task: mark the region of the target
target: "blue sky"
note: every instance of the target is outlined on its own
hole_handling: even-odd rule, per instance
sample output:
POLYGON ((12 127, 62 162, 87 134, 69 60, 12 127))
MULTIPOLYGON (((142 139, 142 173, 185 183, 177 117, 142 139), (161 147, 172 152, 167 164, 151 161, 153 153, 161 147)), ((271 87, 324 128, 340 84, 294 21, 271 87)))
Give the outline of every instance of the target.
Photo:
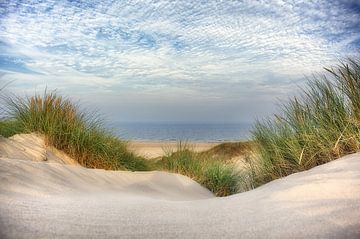
POLYGON ((25 1, 3 0, 0 4, 0 83, 12 82, 6 89, 21 95, 56 89, 62 94, 81 100, 87 106, 96 108, 112 120, 125 121, 179 121, 200 122, 251 121, 255 118, 269 115, 276 110, 276 102, 293 94, 304 81, 304 76, 321 71, 323 67, 336 63, 338 59, 358 54, 360 47, 360 1, 316 1, 252 1, 99 1, 25 1))

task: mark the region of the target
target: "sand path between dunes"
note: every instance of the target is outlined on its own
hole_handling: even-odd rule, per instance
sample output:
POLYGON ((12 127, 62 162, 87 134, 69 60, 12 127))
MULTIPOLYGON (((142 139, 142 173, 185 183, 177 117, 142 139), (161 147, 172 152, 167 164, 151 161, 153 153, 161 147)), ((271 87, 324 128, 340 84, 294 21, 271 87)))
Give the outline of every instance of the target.
POLYGON ((223 198, 215 198, 209 191, 190 179, 181 175, 161 172, 128 172, 87 169, 79 166, 60 164, 59 162, 33 161, 16 158, 0 157, 0 238, 360 238, 360 153, 347 156, 321 166, 274 181, 251 191, 223 198))

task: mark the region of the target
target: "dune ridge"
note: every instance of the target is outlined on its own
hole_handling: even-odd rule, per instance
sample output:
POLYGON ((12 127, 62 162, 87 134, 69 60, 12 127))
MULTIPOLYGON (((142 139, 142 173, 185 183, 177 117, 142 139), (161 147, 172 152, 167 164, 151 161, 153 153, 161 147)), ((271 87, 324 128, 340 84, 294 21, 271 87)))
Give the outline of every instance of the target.
POLYGON ((0 162, 0 238, 7 238, 142 238, 316 238, 360 238, 360 153, 356 153, 306 171, 288 176, 271 182, 251 191, 222 198, 215 198, 209 191, 187 177, 175 174, 160 172, 129 172, 88 169, 79 166, 18 159, 1 156, 0 162))
POLYGON ((45 142, 44 136, 33 133, 29 134, 17 134, 9 138, 7 138, 0 136, 0 157, 20 159, 34 161, 42 161, 59 163, 63 164, 76 165, 80 166, 78 162, 70 157, 68 155, 52 146, 48 146, 45 142))

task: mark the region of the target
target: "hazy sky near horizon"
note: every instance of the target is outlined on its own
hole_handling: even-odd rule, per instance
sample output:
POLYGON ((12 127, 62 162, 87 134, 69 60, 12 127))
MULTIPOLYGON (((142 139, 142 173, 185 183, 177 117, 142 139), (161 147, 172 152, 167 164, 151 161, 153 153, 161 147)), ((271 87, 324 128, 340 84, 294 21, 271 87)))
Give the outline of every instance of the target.
POLYGON ((37 0, 31 1, 1 0, 0 5, 0 85, 11 82, 7 89, 20 95, 56 89, 60 93, 82 101, 86 107, 94 107, 112 120, 129 121, 248 122, 275 112, 277 99, 287 99, 304 81, 304 76, 321 71, 323 67, 336 63, 341 58, 358 54, 360 47, 360 0, 266 1, 192 1, 188 0, 162 1, 116 1, 104 0, 74 1, 37 0))

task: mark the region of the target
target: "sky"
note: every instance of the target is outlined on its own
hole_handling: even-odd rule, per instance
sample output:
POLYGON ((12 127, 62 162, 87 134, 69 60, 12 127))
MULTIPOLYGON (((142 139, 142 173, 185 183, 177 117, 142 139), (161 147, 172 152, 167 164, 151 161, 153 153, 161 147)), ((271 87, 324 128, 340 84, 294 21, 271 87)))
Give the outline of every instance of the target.
POLYGON ((295 1, 268 0, 222 1, 180 0, 168 1, 90 0, 84 1, 38 0, 30 1, 0 0, 0 86, 9 83, 7 90, 20 95, 29 95, 55 90, 59 93, 81 103, 84 107, 94 109, 100 114, 112 121, 151 122, 251 122, 257 118, 262 118, 276 112, 278 103, 296 93, 306 80, 306 76, 321 72, 324 67, 333 65, 345 57, 357 56, 360 48, 360 0, 323 0, 295 1))

